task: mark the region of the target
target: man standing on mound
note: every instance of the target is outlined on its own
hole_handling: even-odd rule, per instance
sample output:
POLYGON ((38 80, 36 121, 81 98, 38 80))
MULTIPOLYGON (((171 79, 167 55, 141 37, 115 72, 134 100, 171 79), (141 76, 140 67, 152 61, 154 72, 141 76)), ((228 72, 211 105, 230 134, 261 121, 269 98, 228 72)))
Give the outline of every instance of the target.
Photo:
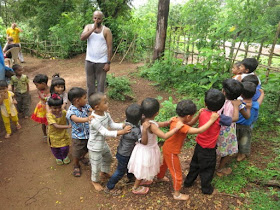
POLYGON ((86 55, 85 68, 87 80, 87 90, 88 96, 96 92, 104 92, 105 88, 105 84, 106 74, 110 69, 110 62, 112 55, 112 34, 109 28, 102 25, 104 14, 100 11, 95 11, 93 14, 93 24, 86 25, 82 33, 80 38, 82 41, 87 40, 87 48, 86 55), (97 91, 95 88, 95 81, 97 81, 97 91))

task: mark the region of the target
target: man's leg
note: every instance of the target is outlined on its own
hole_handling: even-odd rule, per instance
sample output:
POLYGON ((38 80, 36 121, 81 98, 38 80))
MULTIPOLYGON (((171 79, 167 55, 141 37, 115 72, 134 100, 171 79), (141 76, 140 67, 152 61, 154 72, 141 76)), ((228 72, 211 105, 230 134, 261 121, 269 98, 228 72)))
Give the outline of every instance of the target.
POLYGON ((94 65, 96 66, 96 72, 97 88, 97 92, 103 92, 104 94, 105 89, 106 73, 103 69, 105 65, 105 64, 98 63, 94 65))
POLYGON ((88 98, 91 94, 95 93, 95 89, 96 73, 95 64, 89 61, 85 61, 86 81, 87 79, 87 90, 88 98))

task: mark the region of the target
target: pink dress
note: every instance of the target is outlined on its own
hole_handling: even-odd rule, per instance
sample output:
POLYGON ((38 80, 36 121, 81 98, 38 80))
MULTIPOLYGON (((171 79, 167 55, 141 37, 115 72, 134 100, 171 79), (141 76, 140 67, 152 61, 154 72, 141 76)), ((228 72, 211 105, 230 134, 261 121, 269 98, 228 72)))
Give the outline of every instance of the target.
MULTIPOLYGON (((222 157, 229 156, 227 155, 232 155, 238 153, 238 145, 236 133, 236 123, 233 123, 229 126, 221 126, 220 133, 217 142, 217 154, 222 157)), ((230 100, 226 100, 224 105, 218 112, 220 115, 221 113, 227 116, 232 117, 233 115, 233 111, 234 109, 232 104, 230 100)))
MULTIPOLYGON (((137 179, 152 180, 159 172, 160 171, 161 159, 160 160, 161 155, 157 140, 157 136, 155 134, 151 133, 148 132, 148 141, 147 145, 142 145, 144 144, 139 143, 135 146, 131 155, 128 165, 128 169, 129 173, 133 173, 137 179)), ((157 126, 159 125, 154 121, 149 121, 149 122, 154 124, 157 126)))

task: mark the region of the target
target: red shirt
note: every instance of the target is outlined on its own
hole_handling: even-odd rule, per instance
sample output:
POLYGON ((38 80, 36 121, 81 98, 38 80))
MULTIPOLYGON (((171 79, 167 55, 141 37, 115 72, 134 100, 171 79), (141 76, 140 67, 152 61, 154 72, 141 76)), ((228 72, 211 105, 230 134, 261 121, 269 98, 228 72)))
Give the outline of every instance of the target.
MULTIPOLYGON (((191 127, 185 124, 184 124, 182 128, 169 138, 166 140, 163 146, 164 153, 165 152, 166 152, 174 154, 179 154, 182 147, 187 134, 190 128, 191 127)), ((170 124, 170 130, 174 129, 175 128, 178 121, 178 117, 173 117, 170 124)))

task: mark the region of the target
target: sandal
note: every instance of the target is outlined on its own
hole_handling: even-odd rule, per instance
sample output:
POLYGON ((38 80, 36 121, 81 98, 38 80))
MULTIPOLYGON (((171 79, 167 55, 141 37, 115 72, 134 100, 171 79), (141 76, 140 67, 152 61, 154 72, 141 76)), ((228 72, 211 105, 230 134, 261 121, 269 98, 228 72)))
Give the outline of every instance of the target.
POLYGON ((144 195, 146 195, 148 193, 149 189, 150 188, 146 187, 141 186, 135 189, 133 187, 132 192, 133 194, 144 195))
POLYGON ((69 157, 68 156, 64 159, 63 160, 64 165, 65 164, 69 164, 71 161, 69 157))
POLYGON ((184 201, 189 200, 189 195, 184 194, 180 193, 179 196, 172 195, 174 196, 172 197, 176 200, 180 200, 184 201))
POLYGON ((150 185, 154 182, 152 180, 148 181, 150 180, 143 180, 140 182, 140 186, 145 185, 150 185))
POLYGON ((60 159, 56 159, 57 166, 58 165, 63 165, 63 161, 60 159))
POLYGON ((81 172, 80 167, 74 167, 73 173, 72 173, 74 177, 80 177, 81 176, 81 172))
POLYGON ((113 196, 117 196, 121 194, 122 192, 122 191, 117 189, 113 189, 111 190, 107 188, 107 185, 104 189, 104 192, 113 196))

